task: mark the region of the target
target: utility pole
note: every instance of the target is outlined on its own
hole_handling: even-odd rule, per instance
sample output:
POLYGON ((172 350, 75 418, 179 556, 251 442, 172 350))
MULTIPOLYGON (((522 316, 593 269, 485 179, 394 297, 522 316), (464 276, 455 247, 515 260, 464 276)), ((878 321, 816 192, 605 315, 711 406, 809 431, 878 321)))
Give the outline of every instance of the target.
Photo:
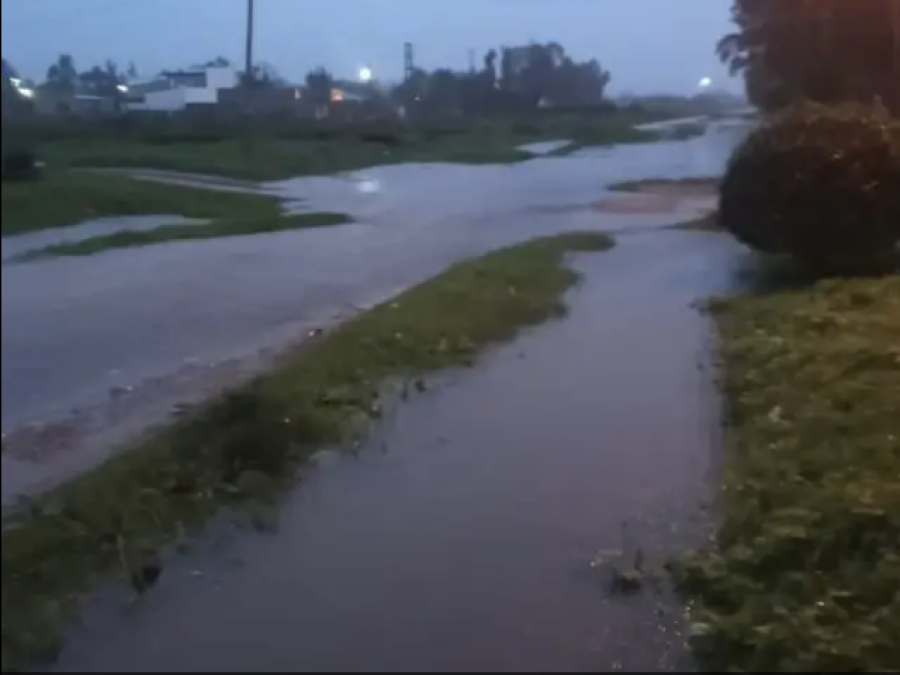
POLYGON ((253 62, 254 30, 255 0, 247 0, 247 13, 246 26, 245 49, 245 83, 249 89, 253 72, 253 62))
POLYGON ((247 11, 245 45, 245 68, 243 81, 240 86, 244 121, 244 138, 242 143, 247 160, 250 161, 254 152, 254 145, 252 137, 252 110, 250 98, 253 85, 253 53, 254 31, 255 0, 247 0, 247 11))
POLYGON ((414 50, 411 42, 406 42, 404 45, 404 81, 409 80, 415 68, 414 61, 414 50))

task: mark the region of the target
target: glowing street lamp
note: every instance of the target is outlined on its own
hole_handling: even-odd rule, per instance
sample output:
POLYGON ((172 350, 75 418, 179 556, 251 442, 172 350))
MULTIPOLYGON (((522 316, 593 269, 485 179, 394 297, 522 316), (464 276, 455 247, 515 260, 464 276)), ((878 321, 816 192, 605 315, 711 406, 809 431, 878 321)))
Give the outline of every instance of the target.
POLYGON ((372 70, 368 67, 361 67, 358 73, 358 77, 361 82, 366 83, 370 82, 373 78, 372 70))
POLYGON ((704 90, 709 88, 712 84, 712 79, 708 77, 704 77, 700 79, 698 84, 699 88, 704 90))

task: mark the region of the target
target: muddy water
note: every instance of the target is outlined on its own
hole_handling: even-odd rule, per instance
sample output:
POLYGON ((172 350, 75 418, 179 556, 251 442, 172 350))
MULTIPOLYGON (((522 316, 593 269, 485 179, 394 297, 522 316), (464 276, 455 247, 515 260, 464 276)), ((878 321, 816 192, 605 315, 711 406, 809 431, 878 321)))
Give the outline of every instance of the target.
MULTIPOLYGON (((46 489, 101 460, 113 446, 107 441, 121 438, 121 418, 108 408, 132 399, 125 428, 132 431, 165 418, 169 403, 197 399, 209 392, 210 377, 182 378, 183 370, 238 359, 255 360, 260 350, 279 348, 313 328, 431 276, 457 260, 538 235, 574 229, 633 230, 658 227, 695 214, 697 204, 667 213, 627 214, 598 213, 591 205, 609 194, 603 186, 622 180, 706 175, 719 172, 740 131, 711 129, 705 137, 684 141, 580 151, 567 157, 547 157, 508 166, 401 165, 380 167, 339 176, 289 180, 264 186, 294 208, 347 211, 360 222, 331 228, 113 251, 85 258, 2 264, 2 426, 5 434, 31 424, 49 425, 60 447, 36 461, 34 455, 3 454, 3 505, 11 504, 18 496, 46 489), (130 392, 149 389, 153 406, 143 406, 130 392)), ((4 240, 4 252, 16 248, 16 240, 4 240)), ((41 245, 53 243, 46 233, 41 245)))
POLYGON ((571 317, 542 327, 487 355, 474 370, 449 374, 412 402, 398 407, 357 457, 333 456, 312 470, 285 506, 275 534, 247 534, 219 544, 216 550, 176 558, 138 610, 126 614, 101 602, 73 635, 58 667, 62 671, 600 671, 676 671, 685 667, 676 606, 649 588, 628 597, 609 593, 607 572, 588 565, 599 551, 642 549, 649 570, 704 531, 698 513, 715 447, 716 405, 706 360, 709 325, 693 302, 728 287, 734 247, 718 235, 666 232, 625 236, 612 252, 577 259, 586 281, 571 296, 571 317))

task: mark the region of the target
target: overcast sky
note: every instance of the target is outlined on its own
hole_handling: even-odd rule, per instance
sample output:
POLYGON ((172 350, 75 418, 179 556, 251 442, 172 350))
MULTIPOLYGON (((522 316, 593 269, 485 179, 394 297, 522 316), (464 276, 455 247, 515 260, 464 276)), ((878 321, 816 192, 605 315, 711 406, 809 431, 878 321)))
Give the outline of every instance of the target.
MULTIPOLYGON (((364 64, 386 80, 401 76, 403 42, 413 42, 417 66, 466 68, 470 48, 479 56, 490 47, 555 39, 576 59, 595 57, 613 73, 612 91, 690 93, 701 77, 710 76, 717 86, 737 91, 739 84, 728 76, 713 54, 716 40, 729 29, 729 0, 256 0, 256 58, 273 64, 284 77, 298 82, 310 68, 322 64, 340 77, 351 76, 364 64)), ((80 70, 110 58, 124 65, 133 60, 142 74, 182 67, 220 55, 242 62, 247 0, 2 0, 2 53, 25 76, 41 77, 59 52, 72 53, 80 70)))

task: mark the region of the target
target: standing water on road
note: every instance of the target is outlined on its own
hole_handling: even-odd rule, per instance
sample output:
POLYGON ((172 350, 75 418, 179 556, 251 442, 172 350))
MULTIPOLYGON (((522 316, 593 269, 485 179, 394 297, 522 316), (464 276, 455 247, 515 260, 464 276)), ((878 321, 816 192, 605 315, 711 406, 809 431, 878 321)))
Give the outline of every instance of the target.
POLYGON ((648 571, 704 532, 699 512, 717 442, 715 394, 706 362, 709 327, 694 302, 728 288, 735 246, 719 235, 667 231, 626 235, 611 252, 576 260, 586 279, 570 296, 570 317, 531 331, 513 343, 487 354, 473 370, 451 373, 386 419, 357 457, 333 456, 313 469, 284 506, 276 533, 228 537, 218 550, 175 558, 139 610, 123 618, 120 610, 94 607, 72 636, 57 668, 62 671, 586 671, 676 671, 685 668, 677 607, 648 585, 632 595, 611 595, 606 570, 589 565, 601 551, 622 550, 627 556, 643 555, 648 571))
POLYGON ((116 444, 149 424, 165 420, 173 404, 204 397, 237 371, 255 368, 261 350, 282 348, 309 330, 417 283, 459 260, 536 236, 578 229, 621 230, 665 226, 693 213, 603 214, 591 208, 613 182, 651 177, 672 178, 718 174, 742 130, 712 125, 703 137, 682 141, 586 150, 564 157, 547 157, 512 165, 466 167, 442 164, 385 166, 335 177, 301 178, 265 186, 306 209, 346 211, 359 222, 332 228, 127 249, 94 256, 0 265, 2 277, 2 428, 9 435, 29 424, 21 452, 3 452, 2 491, 4 507, 23 495, 45 490, 101 461, 116 444), (32 436, 42 444, 40 456, 31 451, 32 436))

